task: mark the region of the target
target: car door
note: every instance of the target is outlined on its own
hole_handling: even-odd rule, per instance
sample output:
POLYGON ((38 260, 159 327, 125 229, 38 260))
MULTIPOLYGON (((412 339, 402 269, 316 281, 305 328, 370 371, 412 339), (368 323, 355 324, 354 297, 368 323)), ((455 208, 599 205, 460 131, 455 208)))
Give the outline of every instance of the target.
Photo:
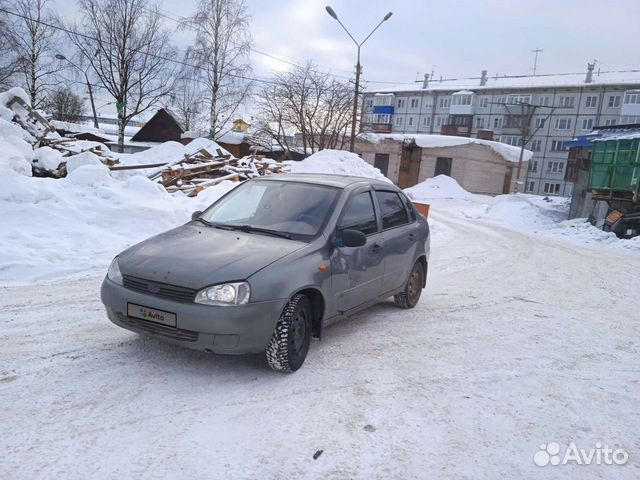
POLYGON ((369 190, 355 192, 344 209, 336 227, 336 241, 337 245, 331 256, 332 280, 332 287, 337 309, 341 313, 346 312, 376 298, 383 291, 382 282, 384 271, 384 241, 379 230, 379 224, 373 199, 373 192, 369 190), (348 247, 340 246, 340 232, 346 229, 358 230, 365 234, 367 238, 366 244, 360 247, 348 247))
POLYGON ((394 191, 376 190, 375 195, 380 213, 385 253, 384 258, 384 275, 383 279, 384 293, 391 292, 401 287, 406 281, 410 272, 417 254, 419 235, 419 226, 413 211, 407 208, 400 193, 394 191))

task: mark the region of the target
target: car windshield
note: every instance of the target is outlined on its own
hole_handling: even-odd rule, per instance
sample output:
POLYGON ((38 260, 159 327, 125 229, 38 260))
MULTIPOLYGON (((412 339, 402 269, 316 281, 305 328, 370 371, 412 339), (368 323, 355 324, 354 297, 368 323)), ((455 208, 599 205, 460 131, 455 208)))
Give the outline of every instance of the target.
POLYGON ((268 230, 292 236, 309 237, 315 236, 324 224, 338 195, 338 189, 333 187, 285 181, 270 181, 249 181, 241 185, 207 209, 200 218, 214 226, 223 227, 237 227, 246 231, 268 230))

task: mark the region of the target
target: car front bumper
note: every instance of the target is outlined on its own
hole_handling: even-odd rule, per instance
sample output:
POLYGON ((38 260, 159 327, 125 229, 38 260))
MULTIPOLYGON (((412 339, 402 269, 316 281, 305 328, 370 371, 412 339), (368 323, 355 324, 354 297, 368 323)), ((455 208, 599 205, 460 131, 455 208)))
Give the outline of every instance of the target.
POLYGON ((115 324, 128 330, 158 338, 164 341, 194 349, 223 354, 233 354, 256 353, 264 351, 268 345, 279 317, 287 302, 286 299, 252 303, 236 306, 216 306, 178 302, 151 295, 130 290, 114 283, 105 277, 101 289, 101 300, 105 306, 108 318, 115 324), (176 327, 169 327, 127 316, 127 302, 176 314, 176 327))

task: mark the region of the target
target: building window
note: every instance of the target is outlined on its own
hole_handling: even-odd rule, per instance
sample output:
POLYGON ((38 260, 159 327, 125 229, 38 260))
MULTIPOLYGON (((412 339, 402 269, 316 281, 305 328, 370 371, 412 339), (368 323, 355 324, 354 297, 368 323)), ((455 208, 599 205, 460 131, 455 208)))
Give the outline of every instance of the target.
POLYGON ((559 107, 568 108, 573 108, 575 104, 575 97, 571 96, 560 96, 559 99, 559 107))
POLYGON ((472 96, 470 95, 454 95, 453 98, 453 104, 456 105, 469 105, 471 104, 472 96))
POLYGON ((497 97, 496 102, 496 108, 503 108, 505 103, 505 97, 497 97))
POLYGON ((558 130, 569 130, 571 127, 572 120, 569 118, 557 118, 555 121, 555 129, 558 130))
POLYGON ((404 123, 404 117, 398 116, 395 119, 395 125, 398 126, 402 126, 404 123))
POLYGON ((533 192, 535 189, 535 182, 533 181, 529 181, 526 186, 526 192, 533 192))
POLYGON ((582 130, 592 131, 594 123, 594 119, 590 118, 588 119, 583 119, 582 124, 582 130))
POLYGON ((409 117, 408 118, 408 126, 413 126, 414 122, 414 118, 415 117, 411 116, 409 117))
POLYGON ((640 92, 636 92, 632 93, 625 93, 624 102, 624 104, 640 104, 640 92))
POLYGON ((522 137, 518 136, 502 136, 499 138, 501 138, 500 142, 519 147, 522 146, 522 137))
POLYGON ((430 126, 431 122, 431 117, 427 116, 423 117, 423 126, 428 127, 430 126))
POLYGON ((549 194, 556 195, 560 193, 560 183, 544 183, 544 188, 543 190, 545 194, 549 194))
POLYGON ((606 119, 605 122, 605 126, 613 126, 617 125, 617 119, 606 119))
POLYGON ((531 172, 537 172, 538 170, 538 160, 531 160, 529 163, 528 167, 528 171, 531 172))
POLYGON ((552 97, 547 95, 548 96, 541 96, 539 99, 538 105, 542 106, 549 107, 552 105, 552 97))
POLYGON ((548 163, 547 164, 547 173, 562 173, 563 171, 564 163, 562 162, 556 161, 552 161, 548 163))
POLYGON ((410 101, 410 108, 414 109, 417 108, 418 108, 419 100, 416 98, 411 98, 410 101))
POLYGON ((391 124, 391 115, 389 114, 376 114, 374 115, 373 116, 373 123, 380 124, 391 124))
POLYGON ((485 118, 483 117, 476 117, 476 128, 483 129, 485 128, 485 118))
POLYGON ((534 126, 537 130, 538 129, 544 128, 546 122, 546 118, 536 118, 534 121, 534 126))
POLYGON ((537 140, 532 140, 530 147, 530 150, 535 152, 539 152, 541 149, 541 145, 542 141, 539 139, 535 139, 537 140))
POLYGON ((592 96, 586 96, 586 108, 593 108, 597 107, 597 101, 598 97, 594 95, 592 96))
POLYGON ((436 119, 436 126, 439 127, 440 127, 447 124, 448 117, 446 116, 438 116, 436 119))
POLYGON ((406 103, 405 99, 398 99, 396 104, 397 108, 404 108, 406 104, 406 103))
POLYGON ((563 140, 552 140, 551 143, 551 149, 549 150, 556 152, 562 151, 566 151, 563 140))
POLYGON ((483 97, 485 98, 480 98, 479 101, 478 105, 480 108, 484 108, 488 107, 489 98, 487 97, 483 97))
POLYGON ((494 120, 493 125, 494 129, 498 129, 502 128, 503 119, 500 117, 495 117, 494 120))
POLYGON ((365 109, 370 110, 372 108, 373 104, 373 99, 366 99, 364 103, 365 107, 365 109))
POLYGON ((621 96, 619 95, 612 95, 609 97, 608 106, 610 108, 616 108, 620 107, 621 101, 621 96))
POLYGON ((449 108, 450 104, 450 98, 446 97, 442 97, 444 98, 440 98, 439 103, 439 107, 442 108, 449 108))
POLYGON ((513 95, 509 95, 507 98, 506 103, 510 105, 515 104, 530 103, 531 99, 531 95, 520 95, 517 94, 513 95))

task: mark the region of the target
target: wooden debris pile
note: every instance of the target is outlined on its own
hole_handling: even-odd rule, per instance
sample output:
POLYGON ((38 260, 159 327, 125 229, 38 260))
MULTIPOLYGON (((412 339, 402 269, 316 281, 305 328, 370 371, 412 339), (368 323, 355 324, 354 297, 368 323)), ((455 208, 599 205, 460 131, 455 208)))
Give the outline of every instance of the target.
POLYGON ((217 150, 217 155, 212 155, 207 149, 201 149, 193 154, 187 155, 182 160, 166 165, 148 177, 152 180, 156 180, 164 186, 168 192, 176 192, 180 191, 191 197, 195 196, 204 189, 226 180, 239 181, 270 174, 283 172, 285 168, 284 164, 259 156, 250 156, 239 159, 233 158, 229 155, 224 155, 221 150, 217 150))

